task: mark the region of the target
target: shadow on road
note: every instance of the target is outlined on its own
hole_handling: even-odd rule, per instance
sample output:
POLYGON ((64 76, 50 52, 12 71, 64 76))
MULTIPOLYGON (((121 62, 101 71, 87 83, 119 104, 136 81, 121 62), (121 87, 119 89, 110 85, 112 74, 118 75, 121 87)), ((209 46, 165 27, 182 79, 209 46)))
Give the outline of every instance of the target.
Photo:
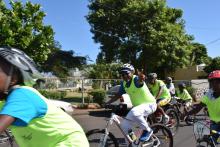
POLYGON ((110 117, 112 111, 110 110, 96 110, 98 111, 94 110, 93 111, 89 111, 89 115, 91 116, 100 117, 110 117))

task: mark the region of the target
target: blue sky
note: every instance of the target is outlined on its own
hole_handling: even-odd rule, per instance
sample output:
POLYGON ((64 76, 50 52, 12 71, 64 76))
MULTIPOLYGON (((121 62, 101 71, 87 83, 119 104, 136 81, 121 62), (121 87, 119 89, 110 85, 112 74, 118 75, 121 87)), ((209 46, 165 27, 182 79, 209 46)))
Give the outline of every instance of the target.
MULTIPOLYGON (((31 2, 36 3, 41 3, 42 9, 47 15, 44 19, 45 25, 51 25, 55 33, 55 39, 61 43, 63 49, 68 50, 72 50, 78 55, 84 56, 88 55, 94 62, 99 51, 99 44, 94 43, 92 36, 90 32, 90 27, 88 23, 85 18, 88 12, 88 0, 31 0, 31 2)), ((167 0, 169 6, 175 8, 179 8, 183 10, 183 18, 185 21, 185 28, 188 34, 195 36, 195 41, 206 45, 209 56, 214 57, 220 56, 220 16, 219 18, 220 10, 219 8, 220 4, 220 0, 167 0)), ((6 4, 10 0, 5 0, 6 4)), ((23 0, 21 1, 25 2, 28 0, 23 0)))

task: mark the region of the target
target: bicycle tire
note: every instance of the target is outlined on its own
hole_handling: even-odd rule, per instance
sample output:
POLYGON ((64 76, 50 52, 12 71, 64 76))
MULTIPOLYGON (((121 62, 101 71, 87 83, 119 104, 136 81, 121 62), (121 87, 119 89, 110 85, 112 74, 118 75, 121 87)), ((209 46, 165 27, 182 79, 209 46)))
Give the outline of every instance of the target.
POLYGON ((178 114, 174 109, 170 108, 169 107, 166 111, 165 109, 165 113, 170 117, 170 120, 168 124, 165 125, 168 127, 169 127, 173 135, 173 136, 178 132, 180 124, 180 120, 178 114))
POLYGON ((185 121, 187 125, 192 126, 194 123, 192 119, 192 117, 193 116, 189 115, 187 117, 186 115, 185 121))
MULTIPOLYGON (((98 147, 100 143, 100 138, 101 140, 102 135, 105 135, 105 131, 103 128, 102 130, 98 129, 95 129, 88 131, 86 134, 88 140, 90 145, 90 147, 98 147)), ((118 141, 117 140, 114 135, 110 132, 109 132, 105 147, 119 147, 118 141)))
POLYGON ((9 147, 13 147, 14 138, 12 134, 10 134, 12 133, 8 131, 10 130, 8 130, 4 131, 4 132, 0 134, 0 146, 4 146, 2 145, 9 147))
POLYGON ((200 139, 196 141, 197 145, 196 147, 215 147, 215 146, 211 140, 209 139, 211 138, 202 138, 204 139, 200 139))
MULTIPOLYGON (((159 147, 173 147, 173 137, 172 133, 170 129, 164 125, 159 123, 158 123, 151 125, 151 127, 152 131, 153 129, 153 134, 159 139, 160 143, 159 147)), ((154 147, 153 145, 152 147, 154 147)))

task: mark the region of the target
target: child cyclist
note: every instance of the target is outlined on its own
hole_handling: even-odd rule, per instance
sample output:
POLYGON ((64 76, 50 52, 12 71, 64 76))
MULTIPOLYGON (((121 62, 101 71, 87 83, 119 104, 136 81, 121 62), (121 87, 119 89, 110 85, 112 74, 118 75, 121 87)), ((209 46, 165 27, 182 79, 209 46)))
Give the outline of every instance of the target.
MULTIPOLYGON (((138 76, 134 75, 134 68, 132 65, 128 64, 124 64, 121 69, 120 72, 121 75, 123 80, 120 87, 119 92, 105 104, 109 104, 115 101, 120 98, 123 94, 127 93, 130 97, 133 107, 129 112, 126 117, 128 119, 138 122, 143 130, 144 130, 140 138, 140 141, 148 141, 151 136, 153 132, 151 128, 149 127, 147 122, 145 118, 146 117, 151 114, 155 111, 157 107, 155 98, 153 96, 150 92, 144 81, 145 80, 145 76, 142 72, 138 72, 138 76)), ((122 123, 122 127, 124 131, 128 133, 132 126, 129 121, 125 120, 122 123)))
POLYGON ((192 105, 192 98, 190 94, 189 93, 186 88, 186 84, 182 82, 178 84, 177 97, 178 102, 183 103, 187 106, 185 107, 190 107, 188 106, 192 105))
MULTIPOLYGON (((214 70, 216 71, 212 71, 209 75, 208 78, 210 86, 210 87, 212 90, 204 96, 202 98, 199 104, 194 104, 194 109, 188 112, 186 115, 190 115, 198 113, 200 110, 206 106, 208 111, 209 117, 211 121, 210 129, 213 130, 220 131, 220 70, 214 70)), ((216 141, 219 136, 218 134, 214 134, 213 137, 216 143, 216 141)))
POLYGON ((33 60, 28 57, 25 53, 17 49, 11 48, 0 48, 0 95, 5 97, 6 99, 2 109, 0 112, 0 132, 2 132, 9 127, 13 134, 18 145, 22 147, 89 147, 88 142, 84 133, 80 125, 70 116, 52 104, 43 96, 39 92, 33 88, 26 86, 24 86, 28 79, 30 81, 32 76, 40 75, 36 69, 33 60))
POLYGON ((173 81, 172 83, 172 78, 171 77, 167 77, 165 80, 165 82, 166 86, 170 93, 171 97, 174 97, 176 95, 175 92, 176 91, 175 88, 173 81))

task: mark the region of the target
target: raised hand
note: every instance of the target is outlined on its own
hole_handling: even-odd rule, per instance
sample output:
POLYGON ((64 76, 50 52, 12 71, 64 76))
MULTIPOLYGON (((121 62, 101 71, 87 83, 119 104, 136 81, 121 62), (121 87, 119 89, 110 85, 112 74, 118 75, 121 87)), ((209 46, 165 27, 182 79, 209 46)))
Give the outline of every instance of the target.
POLYGON ((143 69, 139 70, 137 68, 136 72, 137 70, 137 75, 139 78, 140 83, 141 82, 145 81, 145 75, 143 71, 143 69))

